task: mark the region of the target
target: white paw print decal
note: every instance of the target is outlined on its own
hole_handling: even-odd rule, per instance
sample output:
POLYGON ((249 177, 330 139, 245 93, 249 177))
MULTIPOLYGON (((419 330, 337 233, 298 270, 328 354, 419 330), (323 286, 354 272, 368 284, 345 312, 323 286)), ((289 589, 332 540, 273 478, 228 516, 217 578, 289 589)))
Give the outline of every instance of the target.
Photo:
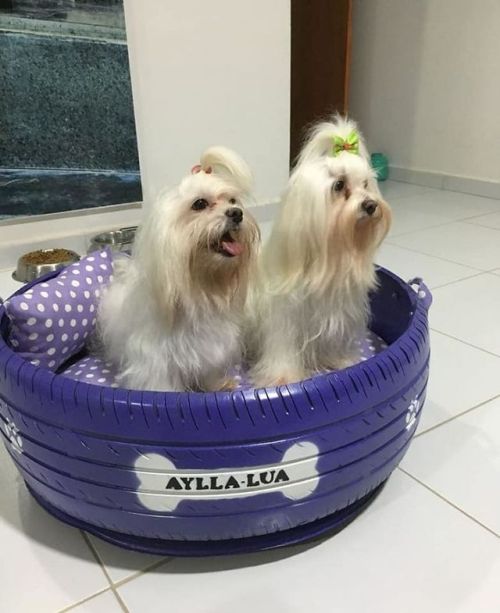
POLYGON ((21 454, 23 450, 23 441, 18 428, 13 421, 7 418, 6 422, 4 424, 4 428, 7 437, 12 447, 17 453, 21 454))
POLYGON ((410 404, 407 411, 406 418, 406 429, 409 430, 415 425, 419 411, 421 407, 421 403, 417 397, 415 397, 410 404))

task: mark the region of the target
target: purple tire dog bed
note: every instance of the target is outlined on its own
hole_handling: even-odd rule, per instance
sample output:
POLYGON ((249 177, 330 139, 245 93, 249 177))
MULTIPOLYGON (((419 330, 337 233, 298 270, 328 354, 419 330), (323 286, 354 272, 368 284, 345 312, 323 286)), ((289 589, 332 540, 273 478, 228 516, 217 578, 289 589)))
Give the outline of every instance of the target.
MULTIPOLYGON (((379 353, 346 370, 318 375, 302 382, 274 388, 256 389, 245 387, 233 392, 202 393, 144 392, 112 387, 107 379, 97 385, 70 378, 76 363, 88 359, 81 353, 65 364, 67 357, 47 356, 51 366, 32 355, 20 352, 17 337, 21 332, 7 315, 5 304, 0 307, 0 426, 6 448, 36 500, 56 517, 118 545, 145 552, 173 555, 210 555, 253 551, 283 546, 337 531, 351 521, 372 501, 407 450, 418 423, 425 396, 429 365, 428 310, 432 297, 420 279, 409 285, 385 269, 378 269, 380 288, 371 298, 371 332, 388 343, 379 353)), ((31 295, 55 279, 61 285, 72 278, 68 268, 25 286, 15 296, 31 295)), ((77 351, 95 323, 86 316, 84 333, 63 332, 72 344, 68 353, 77 351)), ((30 325, 50 326, 26 317, 30 325)), ((79 320, 75 317, 69 324, 78 330, 79 320)), ((33 331, 28 338, 40 339, 40 332, 33 331)))

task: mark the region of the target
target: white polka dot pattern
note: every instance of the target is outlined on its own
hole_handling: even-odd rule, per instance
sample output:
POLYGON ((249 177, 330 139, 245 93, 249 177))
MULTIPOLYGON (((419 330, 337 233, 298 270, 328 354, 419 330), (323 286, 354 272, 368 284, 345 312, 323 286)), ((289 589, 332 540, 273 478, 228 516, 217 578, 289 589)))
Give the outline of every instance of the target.
POLYGON ((10 344, 20 355, 35 365, 55 370, 72 355, 80 351, 95 327, 95 314, 101 288, 108 284, 112 271, 112 261, 111 252, 104 250, 93 254, 62 270, 57 277, 35 285, 24 293, 10 298, 5 303, 7 314, 12 324, 10 335, 10 344), (92 270, 87 270, 90 265, 92 270))
POLYGON ((89 355, 79 360, 62 372, 63 375, 76 380, 96 385, 111 387, 119 387, 115 380, 115 373, 111 364, 96 356, 89 355))

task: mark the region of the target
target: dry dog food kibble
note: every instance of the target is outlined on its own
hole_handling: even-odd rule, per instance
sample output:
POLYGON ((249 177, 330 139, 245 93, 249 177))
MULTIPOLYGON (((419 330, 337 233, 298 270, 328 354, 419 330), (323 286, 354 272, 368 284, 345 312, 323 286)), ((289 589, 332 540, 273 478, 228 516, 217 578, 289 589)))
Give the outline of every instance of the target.
POLYGON ((50 264, 68 261, 72 261, 74 257, 74 253, 66 249, 53 249, 49 250, 39 250, 28 253, 22 256, 22 260, 27 264, 50 264))

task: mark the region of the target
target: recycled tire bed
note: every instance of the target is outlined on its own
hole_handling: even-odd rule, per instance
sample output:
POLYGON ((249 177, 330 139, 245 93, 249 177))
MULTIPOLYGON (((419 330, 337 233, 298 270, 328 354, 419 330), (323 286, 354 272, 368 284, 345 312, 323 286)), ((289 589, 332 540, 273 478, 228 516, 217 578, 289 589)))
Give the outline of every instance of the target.
MULTIPOLYGON (((209 393, 144 392, 86 384, 35 366, 18 356, 7 343, 9 323, 2 305, 0 309, 0 405, 1 431, 6 448, 36 500, 56 517, 113 543, 139 551, 180 556, 237 553, 280 547, 340 530, 370 504, 405 453, 418 424, 425 395, 429 362, 429 344, 427 314, 432 297, 421 280, 414 280, 413 287, 386 270, 378 268, 379 288, 371 298, 371 330, 390 345, 378 355, 343 371, 321 374, 301 382, 275 388, 209 393)), ((19 293, 58 274, 54 273, 22 288, 19 293)))

